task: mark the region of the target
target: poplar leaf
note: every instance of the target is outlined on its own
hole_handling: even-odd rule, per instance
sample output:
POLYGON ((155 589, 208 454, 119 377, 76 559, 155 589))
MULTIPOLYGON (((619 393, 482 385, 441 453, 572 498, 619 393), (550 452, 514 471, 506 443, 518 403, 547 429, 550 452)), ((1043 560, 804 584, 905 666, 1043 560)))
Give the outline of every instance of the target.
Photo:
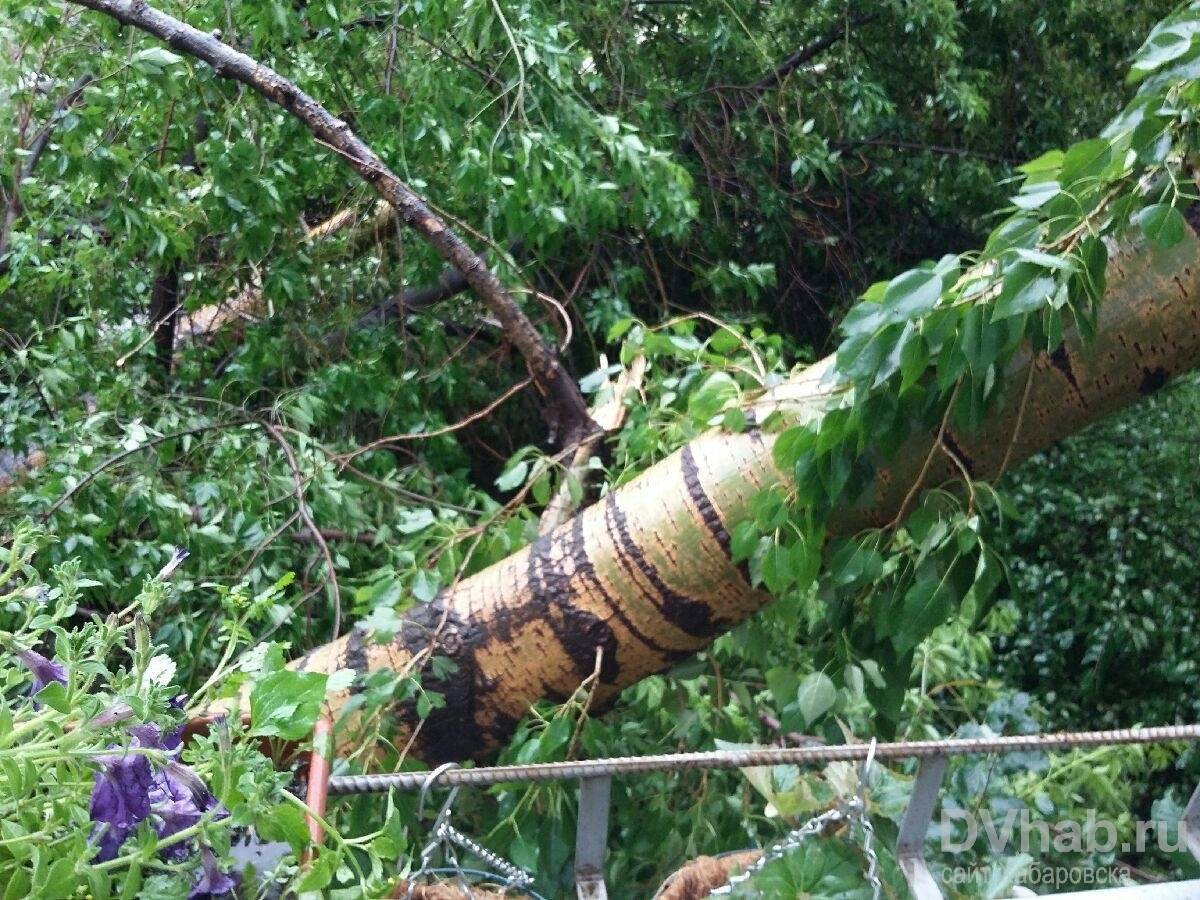
POLYGON ((797 706, 807 725, 810 725, 832 708, 837 699, 837 690, 831 679, 822 672, 813 672, 802 681, 797 691, 797 706))
POLYGON ((1183 215, 1171 205, 1158 203, 1147 206, 1135 215, 1134 220, 1146 236, 1162 247, 1168 248, 1177 244, 1183 239, 1187 225, 1183 215))

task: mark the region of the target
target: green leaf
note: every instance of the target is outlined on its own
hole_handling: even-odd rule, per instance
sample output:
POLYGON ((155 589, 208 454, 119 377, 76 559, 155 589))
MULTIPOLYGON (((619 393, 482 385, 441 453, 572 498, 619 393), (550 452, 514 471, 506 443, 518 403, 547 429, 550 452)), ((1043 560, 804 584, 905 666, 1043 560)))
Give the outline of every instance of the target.
POLYGON ((904 655, 932 633, 935 628, 945 622, 952 610, 952 599, 939 581, 927 579, 918 581, 908 590, 899 606, 892 624, 891 642, 898 655, 904 655))
POLYGON ((1024 186, 1019 194, 1010 199, 1019 210, 1030 211, 1038 209, 1060 194, 1062 189, 1057 181, 1047 181, 1024 186))
POLYGON ((1098 179, 1112 160, 1112 146, 1109 141, 1102 139, 1094 139, 1077 143, 1070 147, 1065 155, 1059 180, 1068 190, 1078 182, 1098 179))
POLYGON ((1131 139, 1131 147, 1137 155, 1137 159, 1142 165, 1151 166, 1161 165, 1168 158, 1172 145, 1171 133, 1160 118, 1142 120, 1135 129, 1131 139))
POLYGON ((940 299, 943 288, 943 278, 939 274, 918 269, 906 272, 889 282, 885 291, 883 300, 884 312, 882 321, 885 325, 905 322, 918 317, 933 308, 940 299))
POLYGON ((792 470, 797 464, 801 456, 813 446, 813 434, 811 429, 801 426, 794 426, 783 431, 778 435, 772 450, 772 454, 775 465, 783 471, 792 470))
POLYGON ((254 827, 258 837, 265 841, 277 841, 286 842, 294 853, 298 855, 310 846, 311 839, 308 830, 307 820, 303 813, 295 807, 287 804, 280 804, 271 810, 269 814, 257 816, 254 827))
POLYGON ((1015 248, 1014 253, 1020 259, 1051 270, 1069 272, 1077 271, 1078 263, 1070 256, 1059 256, 1033 249, 1025 248, 1015 248))
POLYGON ((136 70, 148 74, 160 74, 165 67, 179 63, 184 58, 162 47, 150 47, 134 54, 130 60, 130 66, 136 70))
POLYGON ((1053 149, 1032 160, 1017 167, 1017 171, 1029 176, 1052 174, 1057 173, 1062 167, 1064 155, 1062 151, 1057 149, 1053 149))
POLYGON ((417 572, 412 583, 412 594, 419 602, 426 603, 432 602, 436 598, 441 586, 441 580, 436 573, 422 569, 417 572))
POLYGON ((1104 240, 1096 235, 1082 240, 1077 251, 1082 265, 1082 279, 1076 279, 1075 285, 1081 281, 1088 297, 1098 300, 1102 297, 1105 289, 1108 258, 1108 251, 1104 240))
POLYGON ((834 707, 837 697, 837 690, 831 678, 822 672, 813 672, 803 679, 797 690, 796 699, 799 710, 807 725, 810 725, 834 707))
POLYGON ((753 521, 742 521, 735 526, 731 541, 731 554, 733 562, 738 563, 751 558, 757 552, 761 536, 753 521))
POLYGON ((339 852, 320 852, 309 865, 307 869, 296 888, 298 893, 315 892, 321 891, 331 883, 338 866, 340 857, 339 852))
POLYGON ((782 708, 793 702, 797 694, 800 682, 797 674, 793 668, 776 666, 766 671, 765 678, 772 700, 776 707, 782 708))
POLYGON ((78 878, 75 872, 76 859, 72 857, 63 857, 50 864, 45 872, 44 880, 37 888, 36 896, 50 900, 72 897, 78 884, 78 878))
POLYGON ((1056 278, 1048 276, 1046 268, 1027 262, 1020 262, 1005 271, 1001 292, 993 307, 992 321, 1037 311, 1045 307, 1054 293, 1057 286, 1056 278))
POLYGON ((739 390, 736 383, 727 372, 717 371, 708 376, 688 399, 688 414, 701 423, 707 423, 718 413, 729 404, 736 401, 739 395, 739 390))
POLYGON ((436 523, 436 516, 430 508, 420 507, 415 508, 406 507, 399 510, 396 519, 393 523, 393 527, 402 534, 408 535, 416 533, 436 523))
POLYGON ((757 531, 764 534, 778 530, 788 521, 789 511, 782 489, 772 488, 761 492, 752 499, 751 508, 754 514, 754 520, 757 531))
POLYGON ((776 543, 772 542, 763 554, 760 564, 760 570, 763 583, 772 594, 779 595, 791 587, 795 580, 792 564, 793 560, 788 548, 776 543))
POLYGON ((280 737, 286 740, 299 740, 311 734, 324 704, 328 676, 322 673, 290 671, 286 670, 269 674, 254 684, 250 696, 251 718, 251 735, 280 737))
POLYGON ((910 340, 905 343, 900 353, 901 395, 917 383, 928 369, 930 358, 929 350, 925 340, 921 335, 917 334, 910 340))
POLYGON ((816 582, 819 574, 822 560, 819 542, 810 541, 803 534, 796 534, 793 538, 793 542, 790 548, 792 574, 797 585, 802 588, 806 588, 816 582))
POLYGON ((1134 221, 1147 237, 1162 247, 1167 248, 1174 246, 1182 240, 1186 232, 1187 224, 1182 214, 1170 204, 1155 203, 1148 206, 1138 212, 1134 217, 1134 221))
POLYGON ((1032 248, 1036 246, 1041 232, 1041 223, 1035 218, 1016 215, 1010 218, 995 229, 989 237, 985 249, 989 255, 998 256, 1004 250, 1011 248, 1032 248))
POLYGON ((528 476, 530 465, 527 460, 519 460, 507 468, 495 481, 496 486, 503 491, 515 490, 523 484, 528 476))
POLYGON ((67 695, 66 687, 58 681, 50 681, 35 696, 38 701, 63 714, 68 714, 72 713, 72 707, 67 695))
POLYGON ((1192 47, 1197 30, 1197 23, 1184 21, 1157 28, 1135 54, 1131 72, 1132 77, 1142 77, 1187 54, 1192 47))

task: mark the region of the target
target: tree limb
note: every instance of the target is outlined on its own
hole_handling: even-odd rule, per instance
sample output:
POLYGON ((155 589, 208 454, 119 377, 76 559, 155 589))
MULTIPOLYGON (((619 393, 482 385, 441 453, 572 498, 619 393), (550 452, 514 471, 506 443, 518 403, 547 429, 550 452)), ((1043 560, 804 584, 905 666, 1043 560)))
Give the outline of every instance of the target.
POLYGON ((218 75, 243 83, 302 122, 319 142, 334 150, 355 172, 395 208, 401 220, 428 241, 443 258, 458 270, 500 323, 508 339, 521 351, 535 384, 546 399, 551 438, 567 444, 577 442, 593 430, 585 402, 577 386, 495 274, 482 263, 476 253, 403 183, 345 122, 333 116, 313 98, 279 74, 219 40, 138 0, 71 0, 159 38, 176 50, 210 64, 218 75))

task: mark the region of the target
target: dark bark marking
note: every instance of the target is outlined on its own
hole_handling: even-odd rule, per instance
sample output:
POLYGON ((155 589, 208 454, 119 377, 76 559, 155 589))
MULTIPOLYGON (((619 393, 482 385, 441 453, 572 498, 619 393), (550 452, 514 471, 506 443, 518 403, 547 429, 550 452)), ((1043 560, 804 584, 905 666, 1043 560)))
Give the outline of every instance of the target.
POLYGON ((1183 213, 1184 218, 1194 234, 1200 235, 1200 203, 1193 203, 1183 213))
MULTIPOLYGON (((701 516, 701 521, 710 534, 718 543, 725 557, 732 559, 732 542, 730 533, 699 478, 699 467, 690 443, 683 448, 681 462, 685 485, 689 498, 701 516)), ((736 564, 740 574, 747 585, 754 584, 747 561, 736 564)))
POLYGON ((626 516, 616 501, 614 495, 610 494, 606 501, 606 514, 610 532, 615 532, 613 543, 618 558, 627 571, 637 571, 650 584, 659 603, 660 610, 666 620, 690 636, 702 638, 719 632, 720 623, 714 622, 711 609, 704 603, 679 593, 667 585, 653 565, 647 559, 640 546, 630 533, 626 516))
MULTIPOLYGON (((367 634, 363 629, 355 628, 348 635, 343 661, 343 665, 356 673, 365 674, 371 670, 367 641, 367 634)), ((360 680, 356 678, 349 689, 352 694, 360 693, 363 689, 360 680)))
POLYGON ((1166 369, 1160 367, 1153 369, 1143 369, 1143 377, 1138 389, 1140 394, 1144 396, 1148 395, 1157 391, 1165 385, 1169 381, 1170 376, 1166 369))
POLYGON ((635 630, 620 610, 620 604, 597 578, 587 553, 582 527, 582 517, 576 516, 568 534, 554 538, 539 539, 531 548, 528 567, 530 591, 534 609, 556 610, 559 615, 547 615, 546 619, 559 643, 567 654, 580 678, 588 677, 594 670, 597 645, 602 648, 601 679, 614 682, 619 672, 616 663, 617 642, 610 626, 600 616, 573 603, 573 584, 578 578, 589 582, 603 598, 605 603, 639 639, 651 643, 647 637, 635 630), (556 562, 553 550, 557 543, 570 563, 556 562))
POLYGON ((1050 353, 1048 357, 1054 368, 1062 374, 1074 391, 1082 408, 1087 409, 1088 405, 1087 399, 1080 385, 1074 372, 1069 353, 1064 344, 1060 346, 1050 353))
MULTIPOLYGON (((481 676, 474 655, 484 639, 479 626, 473 626, 435 600, 412 608, 405 616, 402 626, 393 639, 411 656, 425 649, 436 636, 453 635, 452 641, 439 636, 440 645, 436 650, 453 648, 454 653, 447 653, 457 665, 457 670, 443 678, 435 678, 427 671, 422 676, 423 688, 442 694, 445 706, 432 711, 423 724, 420 736, 423 757, 430 760, 447 761, 468 758, 483 746, 500 740, 502 735, 516 723, 510 721, 496 722, 485 728, 478 720, 478 700, 485 695, 480 689, 481 676)), ((414 701, 399 705, 401 718, 417 721, 414 701)))

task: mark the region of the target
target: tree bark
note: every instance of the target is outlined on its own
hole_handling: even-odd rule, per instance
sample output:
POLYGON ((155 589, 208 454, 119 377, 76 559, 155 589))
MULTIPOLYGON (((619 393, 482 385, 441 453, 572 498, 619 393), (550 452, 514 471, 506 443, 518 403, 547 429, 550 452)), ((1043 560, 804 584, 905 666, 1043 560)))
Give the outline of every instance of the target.
POLYGON ((592 430, 587 407, 578 387, 497 277, 462 239, 434 214, 343 121, 335 117, 301 89, 266 66, 222 43, 216 36, 198 30, 138 0, 72 0, 79 5, 103 13, 120 22, 154 35, 175 49, 209 64, 218 75, 243 83, 302 122, 319 141, 333 149, 351 168, 394 208, 403 222, 427 240, 445 260, 457 268, 502 326, 506 335, 523 355, 534 382, 545 398, 552 439, 570 445, 586 437, 592 430))
MULTIPOLYGON (((432 603, 411 609, 393 640, 377 643, 360 629, 305 655, 295 666, 308 671, 406 669, 420 653, 432 652, 453 659, 459 671, 442 683, 426 678, 426 686, 444 693, 447 705, 430 716, 421 729, 413 751, 430 762, 476 757, 506 740, 534 700, 565 700, 599 667, 598 702, 610 700, 619 690, 702 648, 766 604, 771 597, 751 585, 746 568, 731 562, 730 536, 756 492, 785 478, 772 463, 772 435, 754 429, 737 434, 714 429, 524 550, 445 591, 432 603)), ((831 534, 847 534, 893 521, 912 492, 959 478, 965 468, 974 478, 986 478, 1151 392, 1200 363, 1200 242, 1193 233, 1169 251, 1144 243, 1125 246, 1111 258, 1096 340, 1084 349, 1075 335, 1055 354, 1019 357, 1008 369, 1006 398, 979 433, 944 432, 940 452, 933 433, 917 433, 893 458, 873 460, 877 474, 874 497, 865 507, 836 509, 829 523, 831 534), (934 465, 924 465, 936 449, 934 465)), ((749 407, 758 419, 777 408, 804 422, 818 419, 832 398, 823 379, 833 362, 827 357, 749 407)), ((398 710, 401 744, 417 721, 412 709, 398 710)), ((335 695, 330 702, 334 716, 348 697, 335 695)))

